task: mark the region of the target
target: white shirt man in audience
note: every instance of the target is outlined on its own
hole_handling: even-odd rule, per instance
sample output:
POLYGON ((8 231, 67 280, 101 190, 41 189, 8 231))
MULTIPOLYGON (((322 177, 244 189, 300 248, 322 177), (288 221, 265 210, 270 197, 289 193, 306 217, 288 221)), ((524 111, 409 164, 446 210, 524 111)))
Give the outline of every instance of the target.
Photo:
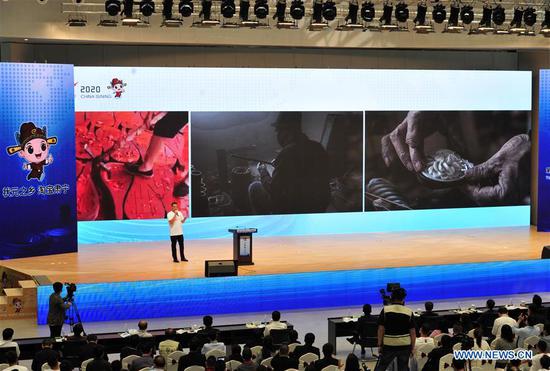
POLYGON ((276 329, 276 330, 281 329, 287 329, 287 324, 280 321, 281 315, 282 314, 278 311, 273 311, 272 314, 272 321, 266 325, 265 329, 264 330, 264 336, 266 336, 270 335, 271 330, 276 329))
POLYGON ((2 333, 2 341, 0 341, 0 348, 11 348, 11 347, 15 348, 17 356, 19 357, 20 356, 20 352, 18 344, 14 341, 13 342, 14 330, 11 328, 5 328, 2 333))
POLYGON ((18 371, 28 371, 27 367, 23 366, 20 366, 18 362, 18 357, 15 351, 10 351, 6 353, 6 358, 9 365, 9 367, 3 370, 13 371, 17 370, 18 371))
POLYGON ((550 355, 547 352, 547 347, 548 349, 547 343, 543 340, 539 340, 539 341, 535 347, 535 353, 536 353, 533 357, 531 363, 532 364, 529 370, 530 371, 537 371, 541 369, 541 358, 546 355, 546 356, 550 355))
POLYGON ((498 318, 495 319, 492 330, 492 334, 496 337, 500 337, 501 333, 501 327, 505 324, 509 325, 512 329, 518 326, 516 320, 515 320, 508 315, 508 310, 504 307, 500 307, 498 311, 498 318))
POLYGON ((141 338, 148 338, 153 336, 151 333, 147 332, 148 322, 144 320, 140 320, 138 323, 138 336, 141 338))
POLYGON ((225 355, 226 351, 226 347, 224 343, 217 340, 218 334, 217 332, 212 332, 209 334, 209 338, 210 342, 204 344, 201 350, 201 354, 205 354, 210 351, 216 349, 224 352, 225 355))
POLYGON ((532 316, 521 315, 519 319, 519 325, 526 323, 525 327, 513 327, 512 330, 516 334, 518 347, 525 347, 524 342, 528 337, 533 336, 537 336, 541 333, 538 327, 535 327, 536 323, 536 317, 532 316))
POLYGON ((419 332, 420 336, 416 338, 415 346, 416 345, 417 346, 425 344, 429 344, 434 345, 434 339, 429 336, 430 332, 430 330, 428 326, 428 324, 424 323, 420 328, 419 332))

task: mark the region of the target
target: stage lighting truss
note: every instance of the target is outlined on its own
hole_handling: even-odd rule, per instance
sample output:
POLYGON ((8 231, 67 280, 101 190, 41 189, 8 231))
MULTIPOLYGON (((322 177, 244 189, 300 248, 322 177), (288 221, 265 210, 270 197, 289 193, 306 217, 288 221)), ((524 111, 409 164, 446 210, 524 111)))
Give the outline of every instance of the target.
POLYGON ((358 0, 350 0, 348 4, 348 10, 347 14, 344 19, 344 24, 340 25, 337 29, 339 30, 346 31, 358 29, 362 29, 364 28, 363 24, 359 22, 359 17, 358 19, 359 11, 359 7, 358 0))
POLYGON ((290 7, 290 12, 289 12, 293 20, 297 21, 302 19, 304 17, 305 13, 305 9, 304 2, 301 0, 292 0, 290 7))
POLYGON ((397 25, 393 24, 392 20, 393 8, 394 8, 392 3, 391 0, 385 0, 383 4, 382 14, 380 18, 379 17, 379 22, 380 30, 391 31, 395 30, 399 27, 397 25))
POLYGON ((199 20, 194 20, 191 27, 206 27, 206 28, 219 25, 221 21, 212 18, 212 0, 201 0, 201 9, 198 16, 199 20))
POLYGON ((395 6, 394 16, 397 22, 397 24, 398 30, 407 31, 408 31, 407 20, 408 22, 409 16, 409 12, 408 5, 403 1, 399 1, 395 6))
MULTIPOLYGON (((174 0, 164 0, 162 4, 162 9, 163 21, 162 26, 167 27, 179 27, 183 25, 183 20, 180 18, 174 16, 173 12, 174 0)), ((179 5, 178 8, 179 11, 179 5)), ((192 7, 192 2, 191 5, 192 7)), ((192 14, 192 9, 191 12, 192 14)))
POLYGON ((416 16, 413 21, 415 25, 414 30, 419 33, 424 33, 433 32, 433 28, 431 24, 426 20, 427 12, 427 6, 426 1, 422 0, 417 4, 416 16))
POLYGON ((441 24, 446 20, 447 14, 445 5, 439 2, 437 2, 433 5, 432 14, 432 18, 435 23, 440 24, 441 24))
POLYGON ((547 37, 550 37, 550 2, 544 10, 544 17, 542 22, 541 25, 540 33, 547 37))
POLYGON ((121 2, 120 0, 108 0, 106 1, 105 2, 105 11, 109 16, 114 17, 120 14, 122 9, 121 2))
POLYGON ((314 0, 313 2, 312 17, 311 22, 309 28, 310 31, 320 31, 329 28, 328 22, 324 21, 323 17, 323 13, 324 5, 322 0, 314 0))

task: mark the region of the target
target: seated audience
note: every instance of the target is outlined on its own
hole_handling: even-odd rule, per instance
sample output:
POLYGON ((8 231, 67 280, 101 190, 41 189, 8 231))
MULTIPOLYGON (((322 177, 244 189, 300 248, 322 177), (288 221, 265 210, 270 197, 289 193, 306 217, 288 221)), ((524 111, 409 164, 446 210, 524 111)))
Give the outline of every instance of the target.
POLYGON ((550 322, 546 322, 548 323, 545 323, 541 339, 542 340, 546 341, 550 348, 550 322))
POLYGON ((361 347, 361 355, 364 356, 366 352, 365 351, 365 346, 369 337, 376 337, 377 325, 377 320, 372 314, 372 308, 370 304, 363 304, 363 315, 358 319, 357 324, 357 332, 358 342, 361 347))
POLYGON ((10 366, 6 368, 4 370, 12 371, 28 371, 27 367, 19 365, 17 353, 14 351, 10 351, 6 353, 7 364, 10 366))
MULTIPOLYGON (((512 350, 516 348, 516 342, 515 335, 512 330, 512 328, 508 325, 503 325, 501 328, 501 336, 495 339, 492 347, 496 350, 512 350)), ((506 361, 496 361, 496 368, 502 368, 506 367, 507 363, 506 361)))
POLYGON ((545 355, 541 357, 540 362, 540 369, 545 370, 549 370, 550 368, 550 356, 546 355, 545 355))
POLYGON ((64 360, 60 362, 60 367, 59 365, 60 371, 73 371, 74 368, 72 363, 71 362, 67 360, 64 360))
POLYGON ((53 353, 50 354, 48 359, 47 363, 49 367, 52 371, 60 371, 60 364, 59 359, 60 361, 59 353, 56 352, 55 354, 53 353))
POLYGON ((454 371, 464 371, 466 363, 465 360, 461 360, 453 358, 451 365, 454 371))
POLYGON ((299 335, 297 331, 293 329, 289 331, 289 344, 300 344, 300 342, 298 339, 299 335))
POLYGON ((452 345, 452 338, 448 335, 443 335, 440 340, 441 345, 433 349, 428 355, 428 359, 422 371, 439 371, 439 361, 444 355, 449 354, 453 352, 452 345))
POLYGON ((358 358, 355 354, 351 353, 347 356, 345 363, 345 367, 344 371, 362 371, 358 358))
POLYGON ((419 335, 421 335, 416 338, 416 342, 415 345, 418 346, 424 344, 434 344, 434 340, 433 338, 429 336, 430 332, 428 325, 425 323, 420 327, 419 335))
POLYGON ((121 360, 113 360, 111 363, 111 371, 121 371, 122 369, 122 364, 121 360))
POLYGON ((548 356, 547 350, 547 343, 540 339, 535 348, 536 353, 533 357, 531 361, 531 366, 529 370, 530 371, 536 371, 540 369, 541 369, 541 358, 544 356, 548 356))
POLYGON ((154 363, 152 370, 155 371, 165 371, 166 363, 166 359, 161 355, 156 355, 153 360, 153 365, 154 363))
POLYGON ((273 311, 272 314, 272 321, 265 326, 264 332, 264 336, 270 335, 270 331, 273 329, 286 329, 287 327, 286 323, 280 322, 281 314, 279 311, 273 311))
POLYGON ((272 357, 275 353, 276 350, 274 344, 273 345, 273 340, 271 336, 265 336, 263 340, 262 347, 262 355, 259 363, 263 360, 272 357))
POLYGON ((506 324, 513 328, 517 327, 517 323, 513 318, 509 317, 507 308, 505 307, 500 307, 498 310, 498 318, 495 319, 492 330, 492 334, 496 337, 500 337, 501 335, 501 327, 505 324, 506 324))
MULTIPOLYGON (((98 344, 94 349, 94 355, 93 359, 86 367, 86 371, 111 371, 111 366, 109 362, 105 358, 105 354, 104 347, 98 344)), ((138 370, 140 369, 135 369, 138 370)))
MULTIPOLYGON (((139 335, 135 334, 130 336, 126 339, 127 345, 122 348, 120 354, 120 358, 121 360, 125 358, 130 355, 140 355, 140 354, 137 348, 140 341, 139 335)), ((91 335, 87 337, 89 342, 90 342, 90 336, 93 336, 91 335)))
MULTIPOLYGON (((93 334, 92 334, 88 336, 86 342, 80 349, 78 357, 79 359, 80 364, 86 360, 90 359, 95 357, 95 349, 98 345, 97 340, 97 336, 93 334)), ((108 360, 107 354, 104 354, 104 360, 108 360)), ((139 355, 138 353, 135 354, 139 355)))
POLYGON ((250 348, 249 347, 245 347, 242 352, 242 358, 243 360, 242 364, 237 367, 236 371, 256 371, 258 367, 257 363, 252 359, 252 352, 250 348))
POLYGON ((521 360, 517 359, 514 359, 509 362, 507 366, 506 371, 520 371, 521 364, 521 360))
POLYGON ((524 327, 513 327, 512 330, 516 334, 517 340, 517 346, 523 348, 525 339, 531 336, 537 336, 541 333, 538 327, 535 327, 536 323, 536 319, 532 316, 527 316, 523 314, 520 317, 518 321, 518 325, 524 327))
POLYGON ((536 304, 532 304, 528 306, 528 316, 532 316, 534 318, 535 324, 542 324, 546 323, 546 314, 547 316, 544 306, 543 308, 541 303, 539 308, 536 304))
POLYGON ((226 347, 224 343, 217 340, 218 333, 216 332, 213 332, 209 333, 209 342, 204 344, 201 349, 201 354, 205 354, 210 351, 216 349, 221 351, 226 352, 226 347))
POLYGON ((459 319, 459 323, 461 324, 463 331, 463 333, 467 334, 468 332, 474 328, 474 326, 471 319, 469 314, 461 314, 460 318, 459 319))
POLYGON ((224 360, 220 359, 218 359, 215 364, 215 371, 226 371, 226 365, 224 360))
POLYGON ((470 339, 466 333, 465 334, 462 325, 459 323, 457 323, 453 325, 453 334, 451 343, 454 345, 458 343, 461 343, 468 342, 471 338, 470 339))
POLYGON ((129 371, 138 371, 144 368, 153 366, 154 362, 153 363, 154 345, 152 342, 144 342, 139 344, 138 349, 140 350, 141 356, 140 358, 133 360, 129 367, 129 371))
MULTIPOLYGON (((489 345, 486 340, 483 339, 481 329, 477 327, 474 331, 474 337, 473 346, 470 348, 473 350, 491 350, 490 346, 489 345)), ((473 360, 469 363, 471 367, 482 367, 483 364, 481 360, 473 360)))
POLYGON ((154 336, 151 333, 147 332, 148 322, 144 320, 140 320, 138 323, 138 331, 137 335, 141 338, 149 338, 154 336))
POLYGON ((333 345, 329 343, 327 343, 323 345, 322 350, 323 358, 318 360, 314 363, 314 366, 316 371, 320 371, 324 368, 330 365, 340 366, 339 365, 339 360, 333 357, 334 349, 333 345))
POLYGON ((78 323, 73 326, 73 334, 72 336, 68 336, 65 341, 70 342, 85 342, 87 338, 84 334, 84 331, 82 323, 78 323))
POLYGON ((45 339, 42 343, 42 349, 36 353, 33 359, 31 369, 34 371, 40 371, 43 364, 48 362, 48 360, 59 356, 57 351, 53 350, 54 340, 50 339, 45 339))
POLYGON ((243 362, 243 358, 241 354, 241 349, 240 345, 236 344, 233 344, 231 347, 231 353, 227 359, 227 361, 231 361, 232 360, 237 361, 242 363, 243 362))
POLYGON ((288 345, 284 344, 281 345, 277 354, 273 358, 271 362, 271 368, 275 371, 284 371, 288 369, 298 369, 299 363, 298 365, 298 360, 289 356, 289 352, 288 345))
POLYGON ((429 336, 433 338, 443 333, 447 333, 447 327, 444 319, 440 319, 440 320, 435 321, 434 325, 434 329, 430 334, 429 336))
POLYGON ((208 315, 203 317, 203 327, 202 329, 198 331, 197 335, 199 339, 202 343, 201 346, 210 341, 208 340, 213 338, 215 332, 216 336, 218 332, 218 330, 214 328, 213 327, 213 318, 208 315))
POLYGON ((160 342, 158 347, 159 349, 159 354, 166 360, 168 359, 168 355, 175 351, 182 349, 181 345, 176 339, 176 332, 173 328, 169 328, 165 330, 166 339, 164 341, 160 342))
POLYGON ((434 305, 434 303, 430 301, 426 301, 424 305, 425 306, 425 310, 420 316, 418 322, 421 327, 423 324, 427 324, 430 328, 432 328, 436 325, 434 323, 438 316, 439 316, 438 313, 437 313, 433 311, 434 305))
POLYGON ((205 370, 206 371, 215 371, 217 362, 216 357, 212 356, 211 356, 206 359, 205 370))
POLYGON ((495 308, 495 302, 493 299, 489 299, 486 303, 487 310, 484 311, 480 316, 477 321, 482 330, 483 336, 488 337, 493 337, 491 332, 495 319, 499 316, 495 308))
POLYGON ((316 354, 319 358, 320 356, 320 351, 318 347, 313 346, 313 345, 315 341, 315 335, 312 333, 307 333, 304 337, 304 345, 301 345, 297 346, 292 354, 293 357, 299 360, 299 358, 305 354, 310 353, 316 354))
POLYGON ((13 342, 14 330, 11 328, 5 328, 2 332, 2 341, 0 341, 0 348, 15 348, 16 353, 18 357, 20 356, 20 352, 18 343, 14 341, 13 342))
POLYGON ((190 349, 189 353, 181 357, 180 358, 178 364, 178 371, 184 371, 187 367, 195 365, 204 367, 206 360, 204 356, 201 352, 201 345, 200 340, 196 337, 190 340, 189 349, 190 349))

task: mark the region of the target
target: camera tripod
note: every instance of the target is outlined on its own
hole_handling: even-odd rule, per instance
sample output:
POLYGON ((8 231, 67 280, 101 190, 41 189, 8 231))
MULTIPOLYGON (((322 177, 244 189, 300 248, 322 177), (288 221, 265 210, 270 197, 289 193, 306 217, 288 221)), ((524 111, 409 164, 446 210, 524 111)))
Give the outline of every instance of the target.
MULTIPOLYGON (((67 309, 66 314, 66 320, 70 327, 72 332, 72 330, 75 324, 80 323, 82 324, 81 318, 75 298, 73 297, 69 298, 67 301, 71 303, 71 306, 67 309)), ((84 334, 85 336, 85 332, 84 330, 84 334)))

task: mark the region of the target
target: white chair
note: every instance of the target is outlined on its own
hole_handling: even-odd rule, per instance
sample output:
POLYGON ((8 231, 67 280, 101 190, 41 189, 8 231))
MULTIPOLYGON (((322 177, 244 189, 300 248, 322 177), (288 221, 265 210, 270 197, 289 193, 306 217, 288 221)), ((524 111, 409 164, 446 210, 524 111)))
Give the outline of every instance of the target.
POLYGON ((129 370, 129 367, 132 362, 137 359, 141 358, 140 356, 136 355, 128 355, 130 356, 124 357, 121 361, 122 369, 127 370, 129 370))
POLYGON ((439 371, 448 370, 450 370, 452 366, 453 354, 451 353, 441 357, 439 364, 439 371))
POLYGON ((195 366, 190 366, 184 369, 184 371, 205 371, 205 367, 199 366, 193 365, 195 366))
POLYGON ((461 345, 463 344, 459 343, 457 343, 453 345, 453 351, 460 350, 461 350, 461 345))
POLYGON ((284 371, 299 371, 299 370, 291 368, 286 370, 284 371))
POLYGON ((524 341, 524 345, 523 343, 524 348, 529 349, 531 349, 535 347, 539 341, 541 339, 537 336, 528 336, 524 341))
POLYGON ((263 360, 262 359, 261 366, 263 366, 269 368, 271 368, 271 362, 273 358, 274 357, 270 357, 268 358, 267 358, 263 360))
POLYGON ((538 328, 541 335, 543 334, 544 328, 544 324, 542 323, 538 323, 540 324, 536 324, 534 327, 538 328))
POLYGON ((151 371, 152 369, 152 367, 145 367, 139 370, 140 371, 151 371))
POLYGON ((226 369, 230 371, 236 370, 242 363, 238 361, 234 360, 229 360, 231 361, 226 362, 226 369))
POLYGON ((468 331, 467 336, 471 337, 469 338, 474 338, 474 333, 475 329, 470 329, 472 330, 468 331))
POLYGON ((295 348, 299 345, 301 344, 298 343, 293 343, 288 345, 289 353, 290 353, 294 352, 295 348))
POLYGON ((261 346, 255 346, 250 349, 252 353, 254 359, 256 359, 260 357, 262 353, 263 347, 261 346))
POLYGON ((319 358, 316 354, 312 353, 306 353, 299 358, 299 369, 304 371, 306 364, 310 364, 318 360, 319 358))
POLYGON ((495 338, 495 339, 491 341, 490 346, 490 348, 494 350, 496 345, 496 342, 498 338, 495 338))
POLYGON ((445 335, 449 335, 447 334, 441 333, 443 334, 436 335, 434 338, 434 342, 436 346, 440 346, 441 338, 445 335))
POLYGON ((41 367, 41 369, 42 371, 51 370, 51 368, 48 364, 47 362, 45 363, 43 363, 41 367))
POLYGON ((339 367, 334 365, 330 365, 325 367, 320 371, 338 371, 339 369, 339 367))
POLYGON ((180 358, 186 354, 182 351, 175 351, 168 354, 166 362, 166 370, 169 371, 177 371, 178 367, 178 363, 180 358))
POLYGON ((483 363, 483 360, 481 367, 480 367, 482 371, 491 371, 495 370, 495 362, 494 362, 491 360, 490 360, 483 363))
POLYGON ((417 368, 418 370, 422 370, 428 359, 428 354, 435 348, 435 344, 423 344, 416 347, 415 348, 415 359, 417 364, 417 368))
POLYGON ((472 367, 471 371, 482 371, 482 368, 480 367, 472 367))
POLYGON ((0 366, 0 371, 1 371, 9 367, 9 364, 5 363, 1 363, 0 366))
POLYGON ((91 359, 88 359, 82 362, 81 367, 80 366, 81 370, 82 371, 86 371, 86 368, 88 364, 92 361, 93 361, 93 358, 89 358, 91 359))
POLYGON ((206 351, 205 358, 207 359, 212 356, 214 356, 216 359, 221 358, 226 356, 226 352, 219 349, 213 349, 207 352, 206 351))

